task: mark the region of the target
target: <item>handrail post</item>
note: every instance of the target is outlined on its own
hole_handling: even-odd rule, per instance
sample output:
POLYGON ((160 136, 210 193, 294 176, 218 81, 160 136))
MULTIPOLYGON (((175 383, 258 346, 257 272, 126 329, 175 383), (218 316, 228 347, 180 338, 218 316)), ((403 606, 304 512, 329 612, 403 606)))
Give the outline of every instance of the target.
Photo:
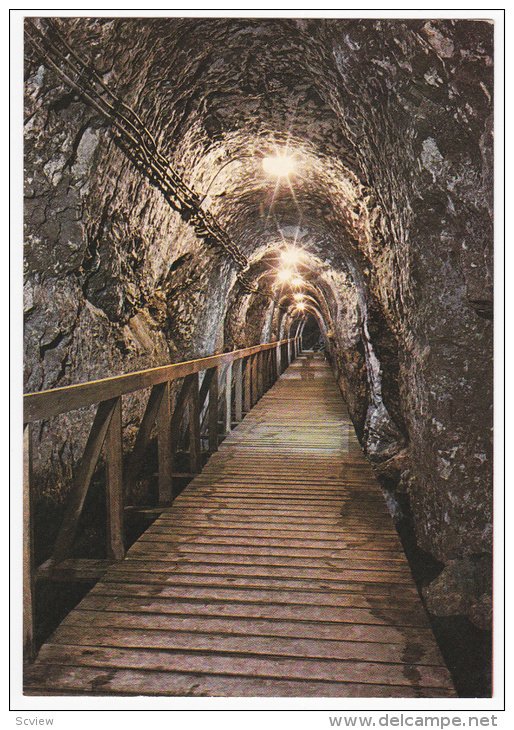
POLYGON ((143 416, 140 423, 133 449, 128 459, 125 477, 125 489, 129 499, 132 497, 139 477, 143 468, 146 450, 150 441, 153 431, 165 394, 166 383, 162 383, 152 387, 143 416))
POLYGON ((252 359, 250 355, 246 359, 244 373, 244 396, 243 408, 245 413, 247 413, 251 410, 252 402, 252 393, 251 389, 252 379, 252 359))
POLYGON ((256 364, 257 375, 257 400, 259 400, 262 396, 264 388, 263 357, 263 353, 260 349, 256 355, 257 365, 256 364))
POLYGON ((250 356, 251 362, 251 407, 254 406, 258 399, 258 388, 257 365, 257 353, 250 356))
POLYGON ((173 499, 173 452, 171 428, 171 383, 167 381, 164 391, 157 419, 158 457, 158 486, 159 504, 164 506, 172 503, 173 499))
POLYGON ((34 574, 32 488, 32 457, 31 426, 28 422, 24 427, 23 436, 23 652, 25 661, 31 661, 34 657, 35 650, 34 639, 35 615, 34 574))
POLYGON ((196 473, 200 471, 201 465, 200 421, 199 409, 199 374, 197 372, 192 375, 191 387, 189 397, 189 434, 190 468, 192 473, 196 473))
POLYGON ((215 366, 209 389, 208 418, 208 428, 209 450, 212 453, 217 452, 219 444, 218 423, 218 409, 219 387, 219 383, 218 379, 219 375, 219 368, 215 366))
POLYGON ((72 546, 82 510, 93 474, 103 447, 112 416, 117 404, 117 399, 113 398, 99 403, 93 421, 83 455, 78 465, 70 493, 63 521, 55 542, 54 551, 49 563, 53 566, 57 565, 69 556, 69 552, 72 546))
POLYGON ((232 429, 232 369, 233 371, 232 363, 228 363, 226 371, 225 384, 225 426, 224 430, 226 434, 230 433, 232 429))
POLYGON ((121 397, 118 397, 114 408, 105 441, 106 467, 107 534, 107 549, 108 557, 117 560, 123 559, 125 553, 124 542, 124 533, 123 466, 121 397))
POLYGON ((281 345, 277 343, 276 349, 276 353, 275 357, 276 363, 276 377, 277 381, 280 377, 281 373, 281 345))
POLYGON ((235 421, 238 423, 242 421, 243 403, 243 378, 242 373, 243 359, 240 358, 234 362, 235 400, 235 421))

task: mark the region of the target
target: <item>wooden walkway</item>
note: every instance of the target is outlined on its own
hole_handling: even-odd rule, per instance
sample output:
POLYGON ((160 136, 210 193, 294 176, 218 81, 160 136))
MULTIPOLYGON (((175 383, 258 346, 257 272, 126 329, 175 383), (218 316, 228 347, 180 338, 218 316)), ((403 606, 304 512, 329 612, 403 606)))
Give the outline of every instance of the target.
POLYGON ((26 673, 27 694, 120 694, 202 696, 436 697, 455 696, 452 683, 430 628, 396 532, 373 474, 362 454, 331 371, 319 354, 302 354, 223 443, 202 471, 129 550, 126 558, 115 565, 60 625, 26 673))

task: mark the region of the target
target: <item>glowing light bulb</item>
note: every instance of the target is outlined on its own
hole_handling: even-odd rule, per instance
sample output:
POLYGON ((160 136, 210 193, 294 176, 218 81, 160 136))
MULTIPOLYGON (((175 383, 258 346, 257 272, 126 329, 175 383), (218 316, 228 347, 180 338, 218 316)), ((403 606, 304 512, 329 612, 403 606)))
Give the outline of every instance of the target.
POLYGON ((295 301, 298 302, 303 302, 304 298, 304 294, 302 293, 295 293, 294 296, 295 301))
POLYGON ((288 268, 283 268, 278 270, 277 275, 277 280, 281 283, 286 283, 290 281, 293 276, 293 272, 288 268))
POLYGON ((269 174, 276 177, 286 177, 293 172, 294 172, 296 165, 294 158, 284 153, 274 156, 264 157, 262 163, 264 171, 269 174))
POLYGON ((296 308, 299 311, 304 311, 305 309, 305 304, 306 303, 301 302, 297 303, 296 308))
POLYGON ((292 246, 290 246, 281 252, 281 260, 285 265, 293 266, 300 262, 303 257, 302 251, 292 246))
POLYGON ((304 284, 303 280, 300 276, 296 275, 291 279, 291 285, 296 288, 300 287, 304 284))

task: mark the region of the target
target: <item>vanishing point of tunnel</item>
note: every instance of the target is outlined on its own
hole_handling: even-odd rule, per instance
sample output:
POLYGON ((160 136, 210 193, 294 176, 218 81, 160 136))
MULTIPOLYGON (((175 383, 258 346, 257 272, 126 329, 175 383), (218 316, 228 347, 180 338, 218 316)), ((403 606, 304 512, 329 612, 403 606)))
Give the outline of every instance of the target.
POLYGON ((493 23, 486 20, 416 20, 63 17, 25 19, 25 383, 30 461, 30 585, 33 652, 27 662, 28 692, 174 694, 276 694, 331 696, 489 696, 492 595, 493 23))

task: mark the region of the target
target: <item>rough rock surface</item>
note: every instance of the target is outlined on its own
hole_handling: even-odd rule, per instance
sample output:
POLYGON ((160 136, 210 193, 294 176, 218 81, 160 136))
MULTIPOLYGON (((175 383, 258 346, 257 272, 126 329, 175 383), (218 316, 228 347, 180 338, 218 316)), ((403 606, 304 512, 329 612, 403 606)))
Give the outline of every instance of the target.
MULTIPOLYGON (((204 202, 249 259, 252 281, 270 287, 282 237, 306 250, 301 267, 316 305, 320 328, 357 430, 369 459, 408 495, 420 547, 451 567, 491 553, 492 297, 492 164, 493 26, 488 21, 59 18, 56 23, 75 50, 93 64, 106 83, 143 118, 169 161, 195 191, 210 191, 204 202), (287 145, 298 163, 290 185, 277 185, 263 174, 259 158, 287 145)), ((148 367, 282 336, 296 326, 289 292, 279 292, 288 314, 240 288, 233 264, 217 250, 206 246, 133 165, 111 137, 108 123, 29 49, 26 64, 26 220, 25 371, 27 392, 148 367)), ((71 457, 79 452, 88 420, 73 414, 42 425, 36 433, 40 492, 58 501, 66 492, 71 457)), ((433 588, 428 594, 446 609, 484 617, 487 600, 456 606, 452 591, 433 588)), ((143 401, 134 397, 125 411, 126 424, 135 423, 143 401)))
POLYGON ((468 558, 450 561, 435 580, 422 590, 428 610, 435 615, 439 616, 460 615, 469 615, 470 619, 480 628, 490 629, 492 621, 492 611, 491 598, 492 584, 488 560, 482 557, 474 560, 468 558))

